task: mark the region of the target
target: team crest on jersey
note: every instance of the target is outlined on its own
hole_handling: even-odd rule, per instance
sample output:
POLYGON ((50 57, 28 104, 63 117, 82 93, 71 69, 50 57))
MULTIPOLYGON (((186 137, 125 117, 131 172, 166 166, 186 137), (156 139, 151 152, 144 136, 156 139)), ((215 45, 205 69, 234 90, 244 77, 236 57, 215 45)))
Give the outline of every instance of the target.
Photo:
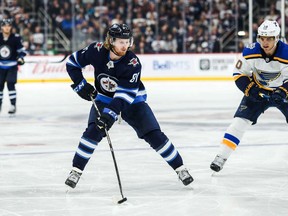
POLYGON ((117 84, 117 79, 115 77, 109 76, 106 74, 100 74, 98 77, 99 83, 100 81, 100 86, 104 91, 111 92, 115 92, 118 85, 117 84))
POLYGON ((277 79, 281 74, 281 72, 268 72, 257 70, 257 72, 261 79, 267 81, 273 81, 277 79))
POLYGON ((6 59, 10 57, 11 55, 11 51, 9 47, 5 45, 4 45, 0 47, 0 56, 4 59, 6 59))
POLYGON ((98 51, 99 52, 103 45, 103 43, 102 42, 98 42, 94 45, 94 49, 95 47, 98 51))
POLYGON ((129 61, 131 62, 127 64, 130 65, 132 65, 133 67, 137 67, 135 66, 140 63, 138 62, 137 58, 133 58, 129 61))
POLYGON ((262 80, 258 80, 261 84, 265 86, 269 86, 269 82, 273 81, 277 79, 278 79, 281 74, 281 72, 266 72, 258 70, 256 71, 259 76, 261 79, 262 80))

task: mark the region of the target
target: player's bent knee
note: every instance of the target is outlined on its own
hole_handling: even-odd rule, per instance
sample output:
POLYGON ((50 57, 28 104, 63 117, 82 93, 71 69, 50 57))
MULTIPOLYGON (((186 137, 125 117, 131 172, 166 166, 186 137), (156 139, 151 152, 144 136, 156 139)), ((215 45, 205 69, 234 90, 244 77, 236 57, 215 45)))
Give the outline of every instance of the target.
POLYGON ((154 130, 144 135, 143 139, 148 143, 149 143, 152 148, 155 149, 156 149, 164 143, 166 143, 168 139, 166 135, 160 130, 154 130))
POLYGON ((230 134, 240 134, 238 133, 242 134, 246 131, 247 127, 251 125, 253 123, 250 120, 242 118, 236 117, 235 117, 230 125, 227 130, 230 134))
POLYGON ((99 142, 102 140, 103 136, 98 130, 97 131, 96 125, 95 123, 91 123, 91 125, 90 123, 83 134, 83 137, 87 138, 94 141, 99 142))

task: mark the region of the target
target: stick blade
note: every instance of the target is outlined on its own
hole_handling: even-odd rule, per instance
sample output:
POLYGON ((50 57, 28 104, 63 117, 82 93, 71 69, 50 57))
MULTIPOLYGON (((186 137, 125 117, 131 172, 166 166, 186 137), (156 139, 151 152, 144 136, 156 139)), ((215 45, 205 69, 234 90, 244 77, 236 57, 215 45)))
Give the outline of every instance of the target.
POLYGON ((126 200, 127 202, 127 198, 125 196, 124 198, 118 201, 117 203, 120 204, 124 203, 126 200))

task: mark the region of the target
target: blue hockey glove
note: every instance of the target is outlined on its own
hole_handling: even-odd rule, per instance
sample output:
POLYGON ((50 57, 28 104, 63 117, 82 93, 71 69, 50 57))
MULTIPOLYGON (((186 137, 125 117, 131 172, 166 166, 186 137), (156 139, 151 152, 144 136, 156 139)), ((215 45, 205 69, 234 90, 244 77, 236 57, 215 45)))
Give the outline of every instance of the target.
POLYGON ((269 91, 266 90, 261 88, 256 84, 253 82, 251 82, 247 87, 245 91, 245 96, 246 96, 251 100, 255 102, 260 102, 269 100, 265 97, 263 97, 263 95, 267 95, 268 96, 270 94, 269 91))
POLYGON ((278 87, 273 93, 270 97, 270 100, 277 104, 281 104, 287 101, 288 97, 288 91, 282 87, 278 87))
POLYGON ((104 109, 100 117, 96 120, 96 124, 98 128, 100 131, 105 133, 105 127, 108 131, 111 128, 115 121, 117 121, 118 117, 116 113, 108 108, 104 108, 104 109))
POLYGON ((90 95, 92 95, 93 98, 95 98, 97 94, 97 92, 93 86, 84 79, 79 83, 77 84, 72 84, 71 86, 74 91, 82 98, 86 100, 91 101, 90 95))
POLYGON ((20 65, 24 65, 25 63, 24 59, 20 57, 20 58, 17 59, 17 64, 20 65))

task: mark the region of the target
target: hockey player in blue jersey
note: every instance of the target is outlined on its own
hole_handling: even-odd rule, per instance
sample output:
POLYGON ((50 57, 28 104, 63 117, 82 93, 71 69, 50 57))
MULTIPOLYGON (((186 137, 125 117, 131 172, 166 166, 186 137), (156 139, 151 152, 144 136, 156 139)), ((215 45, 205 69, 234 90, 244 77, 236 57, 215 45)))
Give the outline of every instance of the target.
POLYGON ((22 44, 22 38, 17 34, 12 34, 12 27, 13 19, 3 19, 1 22, 0 45, 0 112, 2 107, 3 93, 6 82, 9 93, 9 97, 11 105, 8 112, 10 114, 14 114, 16 111, 16 97, 17 97, 15 85, 17 83, 17 79, 18 65, 24 65, 24 57, 26 54, 25 50, 22 44))
POLYGON ((288 95, 288 45, 279 40, 280 32, 279 24, 275 21, 271 20, 265 20, 258 28, 257 42, 249 45, 243 51, 242 55, 235 65, 235 69, 233 74, 236 85, 244 94, 244 96, 234 116, 232 123, 225 132, 224 137, 220 146, 220 150, 211 164, 210 168, 218 173, 222 169, 224 164, 233 151, 237 148, 243 135, 250 125, 256 124, 258 117, 266 110, 270 107, 276 107, 282 112, 286 119, 287 124, 288 122, 288 105, 287 101, 288 95))
POLYGON ((72 170, 64 184, 69 186, 75 188, 85 167, 98 144, 105 135, 105 127, 109 130, 117 119, 119 115, 135 130, 139 138, 145 140, 155 151, 159 153, 162 157, 176 172, 180 180, 186 185, 190 184, 193 180, 187 169, 183 164, 182 158, 176 148, 168 138, 161 130, 159 125, 152 111, 146 101, 146 93, 145 88, 140 79, 141 75, 141 64, 138 58, 133 52, 129 50, 133 43, 132 33, 129 27, 125 24, 113 24, 109 29, 104 43, 100 42, 94 42, 85 48, 75 52, 70 56, 66 64, 67 71, 73 82, 72 87, 82 98, 89 101, 92 94, 101 113, 101 117, 98 117, 95 109, 92 105, 88 121, 88 125, 81 138, 72 163, 72 170), (96 89, 86 81, 81 70, 88 65, 92 65, 94 68, 95 81, 94 82, 96 89))

